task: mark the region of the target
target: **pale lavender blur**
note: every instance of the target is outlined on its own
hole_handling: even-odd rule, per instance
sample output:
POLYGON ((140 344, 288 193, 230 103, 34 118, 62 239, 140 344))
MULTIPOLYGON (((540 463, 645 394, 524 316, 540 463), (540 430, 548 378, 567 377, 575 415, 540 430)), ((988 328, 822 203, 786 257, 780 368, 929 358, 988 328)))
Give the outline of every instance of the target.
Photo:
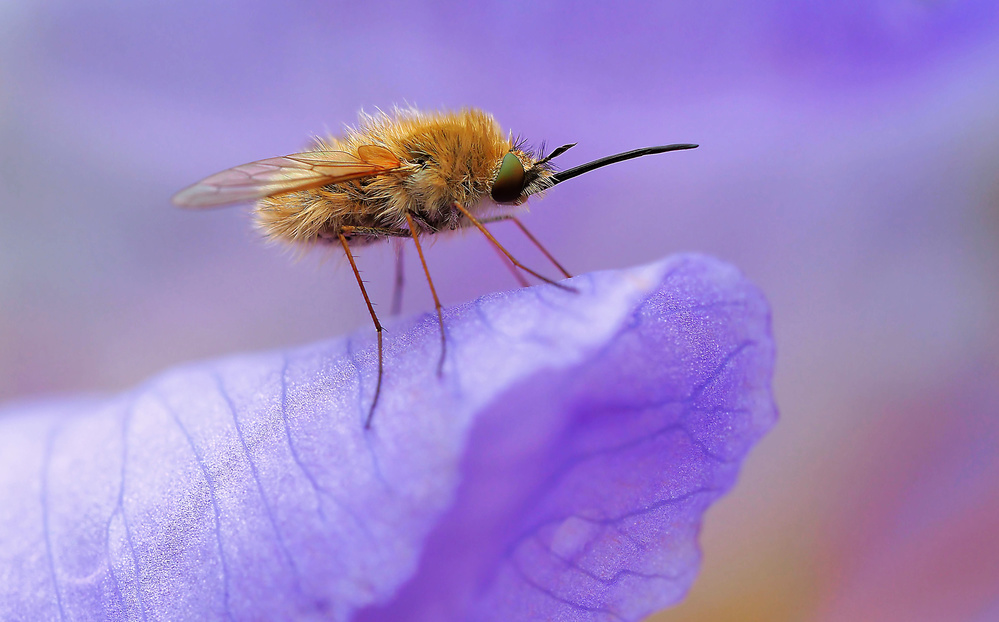
MULTIPOLYGON (((994 2, 891 0, 814 3, 732 1, 709 3, 431 3, 424 6, 314 3, 291 9, 240 4, 226 10, 188 3, 120 7, 9 2, 0 9, 0 400, 76 390, 118 390, 181 360, 312 341, 370 325, 355 284, 338 260, 291 262, 283 253, 259 244, 243 209, 187 213, 168 204, 171 193, 215 170, 300 148, 308 137, 353 121, 357 110, 409 103, 426 108, 478 105, 535 143, 580 143, 561 159, 563 167, 634 147, 671 142, 699 142, 702 148, 617 165, 558 187, 525 220, 569 269, 576 273, 646 262, 679 250, 712 253, 741 267, 770 297, 779 352, 776 385, 784 422, 753 456, 734 495, 707 517, 705 571, 691 598, 706 600, 767 550, 814 584, 825 581, 817 558, 830 513, 841 501, 829 489, 877 499, 881 489, 844 468, 844 461, 892 462, 938 431, 931 427, 906 429, 910 436, 867 439, 858 459, 857 429, 881 418, 899 423, 913 403, 932 404, 940 421, 961 419, 957 387, 999 384, 999 12, 994 2)), ((515 284, 485 241, 471 235, 441 241, 427 258, 446 305, 515 284)), ((360 265, 387 313, 391 284, 391 249, 378 246, 360 253, 360 265)), ((430 298, 410 255, 406 312, 430 309, 430 298)), ((513 231, 497 226, 498 235, 534 266, 545 264, 513 231)))

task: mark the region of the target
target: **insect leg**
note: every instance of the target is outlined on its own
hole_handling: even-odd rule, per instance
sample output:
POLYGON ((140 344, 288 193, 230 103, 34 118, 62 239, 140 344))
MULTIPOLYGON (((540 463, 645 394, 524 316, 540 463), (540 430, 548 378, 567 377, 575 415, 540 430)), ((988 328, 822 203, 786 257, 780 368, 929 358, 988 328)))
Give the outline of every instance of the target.
POLYGON ((466 216, 469 220, 516 266, 539 279, 557 287, 570 291, 576 291, 573 287, 554 281, 526 267, 510 254, 495 238, 481 222, 477 219, 461 204, 456 202, 454 206, 466 216))
POLYGON ((400 314, 402 305, 402 299, 404 284, 404 247, 402 242, 397 240, 393 243, 395 254, 395 275, 393 292, 390 315, 396 316, 400 314))
POLYGON ((365 424, 365 429, 370 429, 372 419, 379 397, 383 374, 383 344, 382 333, 383 329, 378 319, 371 302, 367 293, 351 252, 346 238, 341 231, 338 235, 340 242, 344 249, 347 258, 355 275, 363 297, 369 311, 377 333, 378 361, 378 371, 375 392, 365 424))
MULTIPOLYGON (((372 237, 385 237, 404 238, 413 237, 410 231, 400 229, 369 227, 343 226, 340 231, 346 235, 356 235, 372 237)), ((394 316, 399 314, 401 310, 403 285, 404 285, 403 266, 403 246, 400 242, 395 245, 396 261, 396 272, 391 309, 390 313, 394 316)))
POLYGON ((446 341, 442 313, 442 307, 438 297, 427 266, 418 237, 416 226, 410 213, 406 211, 406 217, 409 228, 416 247, 433 297, 441 331, 441 355, 438 366, 438 376, 443 375, 443 366, 446 354, 446 341))
POLYGON ((530 284, 518 270, 516 266, 497 248, 494 246, 492 247, 503 263, 508 269, 521 287, 528 287, 530 284))
POLYGON ((491 218, 480 221, 484 224, 508 220, 512 220, 538 249, 551 261, 566 278, 571 278, 572 276, 546 249, 529 231, 516 216, 511 214, 491 218))

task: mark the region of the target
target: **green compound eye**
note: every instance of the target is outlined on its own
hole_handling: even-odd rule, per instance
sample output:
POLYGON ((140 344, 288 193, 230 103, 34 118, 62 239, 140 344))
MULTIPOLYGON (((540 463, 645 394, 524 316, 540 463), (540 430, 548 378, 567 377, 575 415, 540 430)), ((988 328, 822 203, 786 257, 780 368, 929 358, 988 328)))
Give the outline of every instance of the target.
POLYGON ((519 159, 512 153, 507 153, 503 159, 490 193, 493 200, 498 203, 512 203, 520 197, 524 189, 525 181, 525 171, 519 159))

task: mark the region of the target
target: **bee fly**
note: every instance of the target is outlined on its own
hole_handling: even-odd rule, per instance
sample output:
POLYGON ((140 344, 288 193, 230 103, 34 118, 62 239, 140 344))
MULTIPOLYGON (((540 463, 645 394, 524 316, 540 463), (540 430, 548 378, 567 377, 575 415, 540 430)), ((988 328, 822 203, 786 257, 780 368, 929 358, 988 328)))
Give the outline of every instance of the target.
POLYGON ((675 144, 634 150, 602 158, 558 173, 550 162, 576 144, 562 145, 547 155, 535 154, 503 132, 492 116, 474 108, 455 112, 424 113, 414 110, 396 110, 394 114, 362 115, 358 128, 348 128, 344 137, 320 139, 307 151, 245 164, 214 174, 174 195, 173 202, 181 207, 202 208, 255 200, 255 226, 270 240, 302 245, 339 244, 348 259, 377 332, 378 372, 374 395, 364 427, 369 429, 379 397, 383 373, 382 328, 363 284, 349 246, 365 245, 386 238, 411 238, 415 245, 434 300, 441 331, 441 354, 437 370, 440 376, 447 351, 441 307, 421 248, 420 237, 470 227, 478 228, 512 265, 543 281, 566 288, 519 263, 483 226, 488 223, 511 219, 567 279, 571 275, 551 256, 512 213, 488 216, 498 206, 515 206, 561 182, 600 167, 641 156, 698 147, 693 144, 675 144))

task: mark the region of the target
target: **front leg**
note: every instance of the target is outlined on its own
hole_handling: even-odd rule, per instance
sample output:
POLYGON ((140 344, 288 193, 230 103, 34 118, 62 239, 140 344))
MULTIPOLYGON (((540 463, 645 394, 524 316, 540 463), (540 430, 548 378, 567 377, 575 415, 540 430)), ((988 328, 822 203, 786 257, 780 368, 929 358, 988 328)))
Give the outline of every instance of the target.
POLYGON ((525 266, 504 248, 488 230, 468 209, 458 202, 454 202, 454 206, 458 210, 478 229, 482 232, 491 243, 508 259, 516 266, 522 270, 543 281, 562 289, 573 292, 577 291, 574 287, 560 283, 548 278, 525 266))
POLYGON ((556 267, 567 279, 573 277, 536 238, 529 231, 519 218, 512 214, 504 215, 482 219, 480 222, 484 224, 509 220, 513 221, 528 238, 556 267))

